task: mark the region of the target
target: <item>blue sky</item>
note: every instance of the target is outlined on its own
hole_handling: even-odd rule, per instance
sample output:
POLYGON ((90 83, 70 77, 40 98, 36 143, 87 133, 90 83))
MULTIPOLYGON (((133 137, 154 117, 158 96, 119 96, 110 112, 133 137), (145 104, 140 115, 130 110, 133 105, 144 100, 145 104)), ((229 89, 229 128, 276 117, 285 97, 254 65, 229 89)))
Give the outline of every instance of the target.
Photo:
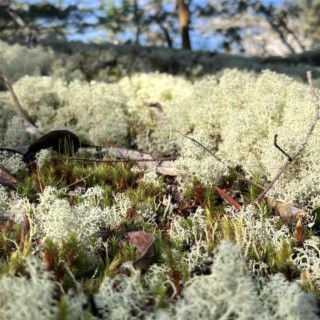
MULTIPOLYGON (((106 32, 102 30, 98 31, 95 29, 87 30, 85 34, 78 33, 74 30, 70 29, 68 37, 71 40, 79 40, 87 42, 90 41, 97 41, 102 42, 108 40, 106 32)), ((218 37, 202 37, 194 31, 191 31, 191 39, 194 49, 215 50, 219 41, 218 37)), ((66 6, 72 4, 81 6, 86 7, 94 8, 98 8, 100 0, 50 0, 49 0, 47 2, 54 4, 59 3, 66 6)), ((281 5, 284 0, 262 0, 266 4, 272 4, 275 6, 281 5)), ((193 0, 193 3, 201 4, 205 5, 207 1, 203 0, 193 0)), ((44 1, 38 0, 31 0, 27 1, 22 1, 29 3, 38 3, 44 1)), ((179 37, 175 37, 175 45, 179 47, 179 37)), ((124 36, 124 38, 131 38, 130 34, 124 36)), ((176 1, 172 0, 171 1, 170 5, 176 1)), ((91 18, 89 21, 93 22, 91 18)))

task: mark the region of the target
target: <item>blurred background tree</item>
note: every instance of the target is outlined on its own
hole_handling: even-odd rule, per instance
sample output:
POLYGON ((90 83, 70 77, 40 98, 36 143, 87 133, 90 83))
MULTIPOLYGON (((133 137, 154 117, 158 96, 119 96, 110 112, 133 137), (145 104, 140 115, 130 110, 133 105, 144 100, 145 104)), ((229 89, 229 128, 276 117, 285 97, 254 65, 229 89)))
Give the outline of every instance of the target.
POLYGON ((97 27, 102 28, 106 31, 108 40, 115 43, 128 42, 132 42, 136 44, 147 44, 172 47, 173 44, 174 28, 175 13, 170 8, 170 1, 146 0, 148 1, 128 0, 113 1, 109 0, 100 0, 97 27))
POLYGON ((138 45, 152 45, 199 50, 199 49, 245 55, 258 55, 262 56, 295 54, 318 47, 320 39, 320 0, 307 0, 303 1, 293 0, 166 0, 120 0, 116 1, 106 0, 84 0, 18 1, 0 0, 0 26, 1 38, 9 40, 23 36, 30 43, 38 40, 52 38, 64 38, 70 40, 121 43, 134 43, 138 45))
POLYGON ((319 46, 320 40, 320 0, 306 0, 302 1, 296 0, 294 1, 295 7, 299 10, 300 26, 301 30, 302 28, 303 35, 309 43, 310 47, 319 46))
POLYGON ((39 1, 34 3, 30 1, 18 2, 19 1, 0 0, 0 27, 1 37, 9 40, 13 38, 25 37, 29 44, 33 41, 37 42, 39 35, 40 38, 61 37, 66 37, 68 28, 75 28, 78 32, 82 32, 86 29, 85 17, 91 13, 91 9, 78 8, 78 5, 64 5, 62 1, 55 1, 51 3, 47 1, 39 1))

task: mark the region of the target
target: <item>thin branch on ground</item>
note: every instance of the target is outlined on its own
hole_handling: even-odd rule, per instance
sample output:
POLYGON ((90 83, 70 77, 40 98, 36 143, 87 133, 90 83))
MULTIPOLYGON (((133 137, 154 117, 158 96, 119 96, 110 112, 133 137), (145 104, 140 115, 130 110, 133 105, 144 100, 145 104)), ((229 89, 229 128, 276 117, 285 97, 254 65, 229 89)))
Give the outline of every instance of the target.
POLYGON ((315 127, 320 119, 320 106, 318 98, 313 85, 312 76, 311 71, 307 71, 307 77, 310 90, 315 108, 315 113, 314 120, 309 129, 306 135, 302 141, 301 144, 296 152, 295 152, 291 158, 293 160, 288 159, 285 164, 281 167, 276 175, 272 180, 265 190, 264 190, 260 194, 255 200, 254 202, 258 201, 266 195, 268 191, 272 188, 275 183, 280 177, 283 173, 297 158, 302 152, 306 146, 313 132, 315 127))
MULTIPOLYGON (((179 132, 177 132, 181 135, 186 138, 190 140, 203 149, 207 152, 215 159, 219 162, 225 165, 225 162, 204 145, 195 139, 179 132)), ((226 165, 229 170, 230 170, 240 178, 257 187, 263 190, 264 190, 264 187, 262 185, 255 183, 251 177, 247 177, 237 171, 236 168, 233 167, 229 165, 226 165)))
POLYGON ((294 161, 293 160, 291 156, 287 153, 278 145, 277 140, 278 134, 275 134, 274 137, 274 146, 282 153, 287 157, 290 162, 294 161))
POLYGON ((177 159, 177 157, 160 158, 150 159, 135 159, 125 158, 107 159, 103 160, 99 159, 91 159, 81 158, 71 157, 70 156, 69 161, 78 161, 100 163, 107 163, 126 162, 155 162, 172 161, 177 159))
POLYGON ((26 132, 27 132, 38 139, 41 135, 37 127, 34 126, 25 113, 17 96, 15 93, 13 88, 7 76, 2 74, 2 78, 5 86, 9 92, 14 103, 16 111, 23 120, 24 125, 26 132))
MULTIPOLYGON (((66 190, 70 188, 72 186, 77 184, 81 182, 85 182, 85 180, 89 178, 91 176, 95 174, 95 171, 94 171, 90 173, 86 176, 72 183, 67 186, 60 189, 59 191, 66 190)), ((58 183, 57 184, 58 186, 58 183)))
POLYGON ((162 105, 158 102, 145 102, 144 104, 149 107, 158 109, 162 114, 164 111, 162 105))

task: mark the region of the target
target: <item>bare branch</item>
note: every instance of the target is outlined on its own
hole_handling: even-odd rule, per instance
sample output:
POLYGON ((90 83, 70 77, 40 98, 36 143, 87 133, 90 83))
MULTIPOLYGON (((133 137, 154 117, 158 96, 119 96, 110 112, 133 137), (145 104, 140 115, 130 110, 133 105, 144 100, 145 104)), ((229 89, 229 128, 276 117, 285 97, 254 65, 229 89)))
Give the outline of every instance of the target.
POLYGON ((99 159, 90 159, 84 158, 70 157, 69 160, 72 161, 86 162, 101 163, 108 163, 127 162, 159 162, 176 160, 178 158, 176 157, 161 158, 149 159, 139 159, 129 158, 107 159, 103 160, 99 159))
POLYGON ((2 77, 4 82, 5 87, 6 87, 10 94, 15 106, 16 112, 20 115, 23 120, 25 129, 28 133, 36 137, 38 139, 41 135, 38 129, 32 123, 28 118, 23 109, 20 103, 7 76, 3 75, 2 77))
POLYGON ((291 158, 291 162, 289 158, 285 164, 281 167, 276 175, 272 180, 266 189, 258 196, 254 202, 258 201, 267 194, 268 191, 272 188, 275 183, 283 173, 290 165, 292 163, 293 163, 302 152, 306 146, 314 130, 314 129, 320 118, 320 106, 319 101, 314 88, 312 80, 312 76, 311 71, 308 71, 307 74, 308 81, 310 90, 315 108, 315 115, 314 120, 309 129, 301 144, 298 149, 291 158))
POLYGON ((107 160, 94 159, 78 158, 72 157, 68 159, 71 161, 79 161, 97 163, 116 163, 123 162, 121 163, 135 162, 139 168, 144 169, 149 168, 153 168, 155 171, 157 173, 168 176, 176 176, 177 173, 174 167, 173 160, 178 159, 175 157, 148 159, 138 158, 131 156, 125 158, 105 159, 107 160))

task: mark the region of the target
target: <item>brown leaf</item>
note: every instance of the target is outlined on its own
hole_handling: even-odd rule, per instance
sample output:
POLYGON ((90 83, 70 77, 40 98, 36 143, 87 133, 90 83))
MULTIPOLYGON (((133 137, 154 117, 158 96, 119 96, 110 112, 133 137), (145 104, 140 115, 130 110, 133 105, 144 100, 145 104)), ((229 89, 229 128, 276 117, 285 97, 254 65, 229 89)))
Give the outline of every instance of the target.
POLYGON ((134 262, 134 265, 139 267, 143 269, 147 269, 150 266, 152 258, 154 255, 154 250, 153 252, 154 247, 155 237, 151 234, 144 231, 136 231, 134 232, 128 232, 125 237, 128 243, 128 244, 132 244, 136 249, 137 254, 137 258, 134 262))
POLYGON ((279 215, 281 219, 286 225, 291 226, 295 225, 299 220, 300 218, 302 222, 306 222, 309 218, 310 217, 306 210, 297 207, 291 204, 286 204, 269 197, 267 200, 268 203, 277 215, 279 215))
POLYGON ((306 236, 306 229, 303 225, 301 221, 301 219, 300 218, 296 224, 295 229, 295 237, 297 241, 298 244, 303 244, 306 236))

